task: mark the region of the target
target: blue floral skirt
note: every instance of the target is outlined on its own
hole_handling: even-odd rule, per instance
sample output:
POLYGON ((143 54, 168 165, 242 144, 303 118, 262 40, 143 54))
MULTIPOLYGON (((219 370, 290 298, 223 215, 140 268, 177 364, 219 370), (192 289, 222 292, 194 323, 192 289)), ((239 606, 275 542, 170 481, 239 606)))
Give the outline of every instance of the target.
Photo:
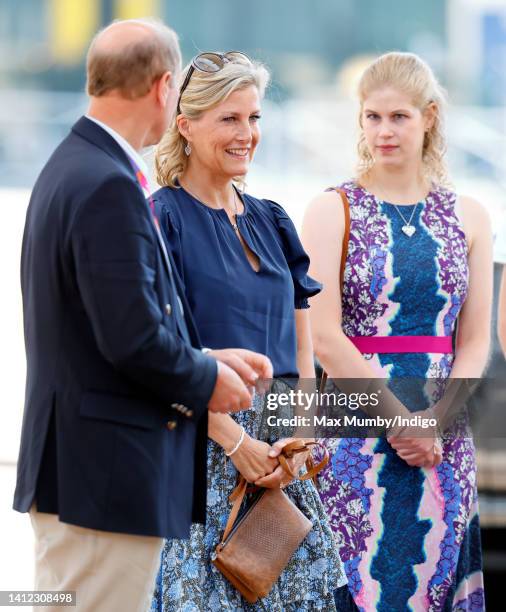
MULTIPOLYGON (((211 555, 221 538, 231 508, 228 498, 236 484, 238 474, 232 462, 226 457, 222 448, 208 439, 208 480, 206 525, 193 524, 189 540, 170 539, 165 543, 161 558, 161 566, 152 603, 151 612, 229 612, 241 610, 266 610, 270 612, 318 610, 335 611, 334 591, 346 584, 346 578, 335 540, 319 496, 312 481, 296 481, 285 488, 285 492, 296 505, 313 523, 313 528, 298 548, 269 595, 254 604, 250 604, 243 599, 238 591, 227 581, 211 562, 211 555)), ((272 443, 262 424, 263 397, 256 395, 250 410, 238 413, 232 416, 253 437, 272 443)))

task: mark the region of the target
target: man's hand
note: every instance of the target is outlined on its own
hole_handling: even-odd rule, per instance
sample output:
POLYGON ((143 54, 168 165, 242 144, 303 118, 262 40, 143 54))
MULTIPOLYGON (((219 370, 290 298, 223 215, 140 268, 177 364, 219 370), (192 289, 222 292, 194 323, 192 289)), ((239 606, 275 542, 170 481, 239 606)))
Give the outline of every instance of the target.
POLYGON ((208 409, 213 412, 224 413, 236 412, 250 407, 252 399, 252 394, 236 372, 223 362, 217 361, 217 377, 214 389, 208 404, 208 409))
POLYGON ((209 351, 207 354, 230 367, 239 375, 246 385, 250 386, 254 386, 259 379, 271 379, 273 375, 273 368, 269 358, 259 353, 244 349, 224 349, 209 351))

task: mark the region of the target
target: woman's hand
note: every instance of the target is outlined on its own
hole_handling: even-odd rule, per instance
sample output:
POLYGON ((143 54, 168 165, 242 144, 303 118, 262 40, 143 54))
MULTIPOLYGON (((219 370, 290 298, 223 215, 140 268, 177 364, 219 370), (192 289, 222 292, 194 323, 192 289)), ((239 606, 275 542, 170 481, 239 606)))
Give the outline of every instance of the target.
POLYGON ((396 451, 398 456, 411 466, 429 468, 435 467, 442 462, 442 447, 438 438, 434 434, 434 437, 405 437, 401 435, 387 438, 388 441, 396 451))
MULTIPOLYGON (((272 473, 255 481, 255 485, 267 488, 283 488, 292 482, 293 478, 279 465, 272 473)), ((298 474, 300 470, 304 465, 308 455, 309 451, 304 452, 295 453, 291 459, 287 459, 287 463, 294 474, 298 474)), ((270 449, 269 456, 272 457, 278 457, 280 454, 283 447, 296 438, 284 438, 286 439, 281 439, 274 443, 270 449)))
POLYGON ((271 447, 268 443, 257 440, 246 434, 243 442, 237 450, 230 458, 236 468, 245 479, 251 483, 255 483, 267 475, 272 473, 279 464, 277 458, 270 455, 271 447))

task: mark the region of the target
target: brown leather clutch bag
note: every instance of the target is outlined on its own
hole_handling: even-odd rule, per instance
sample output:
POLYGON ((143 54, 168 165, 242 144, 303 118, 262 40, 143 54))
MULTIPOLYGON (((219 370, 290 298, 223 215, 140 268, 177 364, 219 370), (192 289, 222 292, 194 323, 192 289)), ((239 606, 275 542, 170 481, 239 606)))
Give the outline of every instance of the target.
MULTIPOLYGON (((269 593, 293 554, 312 528, 312 523, 295 505, 281 489, 262 489, 247 510, 238 518, 240 509, 248 487, 247 481, 242 477, 230 497, 233 505, 223 536, 212 557, 212 562, 249 603, 255 603, 258 598, 265 597, 269 593)), ((327 464, 329 459, 327 450, 323 447, 324 457, 316 467, 310 459, 306 463, 307 472, 302 476, 294 475, 286 461, 296 453, 304 452, 319 444, 298 439, 287 443, 278 458, 283 469, 293 477, 302 480, 312 478, 327 464)))

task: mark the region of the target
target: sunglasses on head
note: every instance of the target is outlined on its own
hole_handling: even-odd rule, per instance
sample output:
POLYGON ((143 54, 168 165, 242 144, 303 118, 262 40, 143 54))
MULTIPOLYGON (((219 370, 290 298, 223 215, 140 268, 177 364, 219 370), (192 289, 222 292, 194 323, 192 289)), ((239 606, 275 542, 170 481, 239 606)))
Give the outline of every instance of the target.
POLYGON ((181 98, 183 93, 187 87, 192 75, 195 70, 206 73, 215 73, 222 69, 227 63, 232 62, 251 64, 250 58, 244 53, 237 51, 229 51, 225 53, 211 52, 204 52, 197 55, 192 60, 184 81, 180 89, 177 107, 177 114, 181 113, 180 106, 181 98))

